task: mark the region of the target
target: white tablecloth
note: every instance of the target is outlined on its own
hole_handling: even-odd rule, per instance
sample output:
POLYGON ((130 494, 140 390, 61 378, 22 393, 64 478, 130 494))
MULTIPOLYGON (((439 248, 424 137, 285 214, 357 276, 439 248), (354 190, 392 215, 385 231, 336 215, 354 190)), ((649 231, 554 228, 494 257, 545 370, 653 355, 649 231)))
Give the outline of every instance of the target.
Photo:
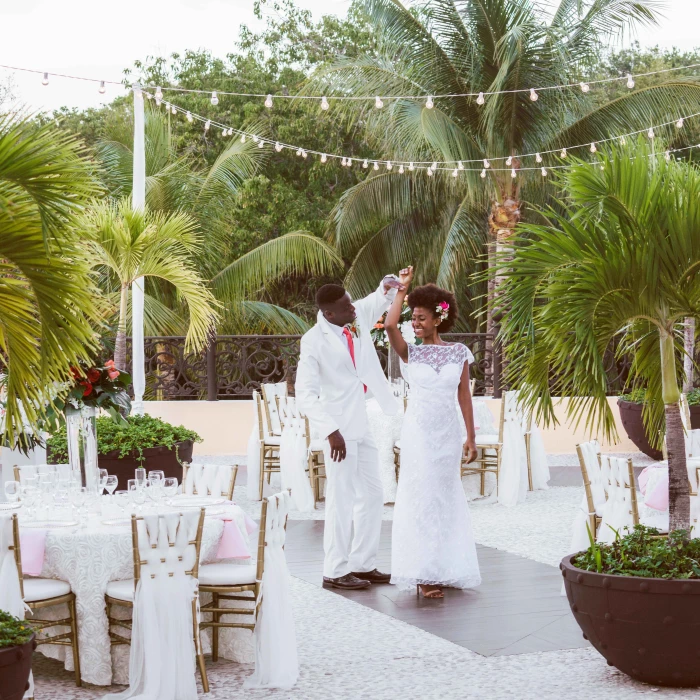
MULTIPOLYGON (((102 524, 102 517, 93 515, 85 529, 52 529, 47 531, 44 565, 41 573, 42 577, 61 579, 68 582, 76 596, 82 680, 97 685, 128 684, 128 645, 114 646, 111 659, 104 595, 109 581, 133 579, 132 537, 130 525, 110 526, 102 524)), ((253 636, 249 630, 221 628, 219 652, 222 657, 244 663, 254 662, 253 636)), ((207 517, 204 524, 201 557, 202 562, 216 561, 216 554, 224 523, 217 517, 207 517)), ((37 648, 46 655, 64 661, 66 670, 74 670, 71 647, 43 645, 37 648)), ((240 507, 233 505, 226 509, 247 541, 244 514, 240 507)), ((55 620, 66 616, 65 606, 40 610, 40 616, 55 620)), ((202 635, 206 651, 209 646, 210 629, 202 635)), ((253 560, 236 560, 247 565, 253 560)), ((253 547, 250 554, 254 558, 257 550, 253 547)))

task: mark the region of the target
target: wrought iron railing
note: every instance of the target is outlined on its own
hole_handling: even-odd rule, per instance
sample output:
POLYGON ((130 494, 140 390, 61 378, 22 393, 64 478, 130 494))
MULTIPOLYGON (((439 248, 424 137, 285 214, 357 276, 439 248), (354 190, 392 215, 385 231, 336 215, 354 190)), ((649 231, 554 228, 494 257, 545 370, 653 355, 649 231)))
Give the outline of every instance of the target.
MULTIPOLYGON (((179 336, 145 337, 145 350, 146 398, 154 400, 221 400, 246 399, 265 382, 293 381, 296 374, 300 336, 282 335, 251 335, 223 336, 219 335, 203 352, 189 352, 185 350, 185 338, 179 336)), ((498 357, 494 358, 488 334, 449 334, 443 337, 451 342, 464 342, 476 357, 472 367, 472 377, 476 380, 475 394, 493 393, 499 395, 500 380, 498 357)), ((382 365, 386 371, 388 354, 387 348, 377 350, 382 365)), ((127 360, 131 365, 131 346, 129 338, 127 348, 127 360)))

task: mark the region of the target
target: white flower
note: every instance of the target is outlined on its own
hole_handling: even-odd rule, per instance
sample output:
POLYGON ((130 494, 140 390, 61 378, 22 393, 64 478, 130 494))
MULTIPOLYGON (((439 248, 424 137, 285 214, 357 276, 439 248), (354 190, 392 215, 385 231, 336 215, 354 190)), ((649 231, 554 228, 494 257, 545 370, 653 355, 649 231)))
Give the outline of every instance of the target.
POLYGON ((413 328, 412 321, 408 320, 400 324, 400 329, 403 339, 408 343, 415 344, 416 339, 415 332, 413 328))

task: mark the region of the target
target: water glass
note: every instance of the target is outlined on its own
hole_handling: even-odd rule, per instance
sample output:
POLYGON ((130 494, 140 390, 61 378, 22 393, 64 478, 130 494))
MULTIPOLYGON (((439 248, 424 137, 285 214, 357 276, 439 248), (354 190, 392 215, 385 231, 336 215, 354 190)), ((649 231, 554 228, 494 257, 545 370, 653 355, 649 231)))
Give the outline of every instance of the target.
POLYGON ((161 482, 165 477, 164 472, 161 470, 150 470, 152 471, 148 472, 148 476, 149 480, 152 479, 159 479, 161 482))
POLYGON ((136 479, 128 481, 128 488, 129 496, 135 511, 139 511, 143 509, 147 496, 146 491, 143 487, 139 486, 138 482, 136 479))
POLYGON ((108 475, 105 481, 105 488, 110 496, 113 502, 113 495, 118 485, 118 477, 114 475, 108 475))
POLYGON ((105 469, 99 469, 99 485, 100 491, 99 495, 102 495, 106 487, 106 483, 108 476, 108 471, 105 469))
POLYGON ((135 479, 139 487, 141 488, 145 487, 146 483, 146 468, 136 468, 135 471, 135 479))
POLYGON ((28 520, 30 520, 35 516, 34 507, 37 503, 40 496, 40 493, 37 487, 32 485, 23 485, 20 492, 21 497, 21 501, 28 520))
POLYGON ((17 503, 19 499, 20 493, 20 483, 17 481, 6 481, 4 488, 5 497, 9 503, 17 503))
POLYGON ((177 494, 178 486, 178 482, 177 478, 168 477, 170 478, 165 478, 162 482, 162 488, 165 495, 168 500, 168 505, 172 505, 170 500, 177 494))

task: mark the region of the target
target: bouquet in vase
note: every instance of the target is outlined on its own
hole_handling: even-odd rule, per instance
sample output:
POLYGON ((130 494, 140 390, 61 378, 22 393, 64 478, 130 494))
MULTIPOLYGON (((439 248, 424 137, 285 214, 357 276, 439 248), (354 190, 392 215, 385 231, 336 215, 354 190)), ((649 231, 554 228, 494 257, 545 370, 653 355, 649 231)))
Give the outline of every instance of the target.
MULTIPOLYGON (((399 328, 404 339, 407 343, 416 344, 416 339, 412 324, 412 311, 408 305, 404 303, 401 313, 399 323, 399 328)), ((375 325, 371 332, 371 336, 376 347, 380 348, 389 347, 389 340, 384 325, 385 318, 386 320, 387 311, 375 325)))
POLYGON ((63 409, 80 409, 84 407, 92 407, 105 410, 117 422, 124 422, 124 417, 130 413, 131 407, 131 400, 128 393, 128 388, 132 382, 131 375, 116 368, 114 361, 110 359, 101 366, 92 366, 82 365, 70 368, 74 381, 68 384, 63 409))

